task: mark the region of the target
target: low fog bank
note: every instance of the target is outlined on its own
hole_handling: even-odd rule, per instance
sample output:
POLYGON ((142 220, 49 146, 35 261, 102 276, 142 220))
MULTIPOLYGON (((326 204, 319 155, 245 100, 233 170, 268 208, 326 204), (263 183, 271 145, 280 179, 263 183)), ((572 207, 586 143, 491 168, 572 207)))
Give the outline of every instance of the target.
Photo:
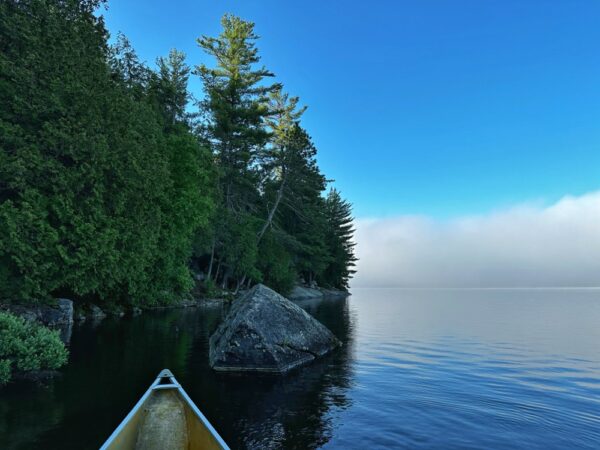
POLYGON ((480 216, 463 217, 447 221, 437 221, 423 216, 404 216, 386 219, 357 219, 356 226, 358 273, 352 283, 353 287, 585 287, 600 286, 600 191, 577 197, 566 197, 547 207, 521 205, 502 211, 480 216))

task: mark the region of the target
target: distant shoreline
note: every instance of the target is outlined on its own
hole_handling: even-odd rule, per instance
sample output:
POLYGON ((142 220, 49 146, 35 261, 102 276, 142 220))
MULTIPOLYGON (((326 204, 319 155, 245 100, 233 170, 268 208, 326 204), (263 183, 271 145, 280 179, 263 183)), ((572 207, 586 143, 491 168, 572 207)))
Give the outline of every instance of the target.
POLYGON ((355 286, 351 286, 350 290, 363 289, 385 289, 408 290, 600 290, 600 286, 590 287, 399 287, 387 286, 371 287, 361 286, 363 287, 355 286))

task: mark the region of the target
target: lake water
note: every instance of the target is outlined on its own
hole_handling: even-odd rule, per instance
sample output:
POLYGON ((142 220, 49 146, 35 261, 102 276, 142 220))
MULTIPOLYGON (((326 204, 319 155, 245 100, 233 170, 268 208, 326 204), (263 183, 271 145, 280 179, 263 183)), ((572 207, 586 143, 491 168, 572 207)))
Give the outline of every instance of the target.
POLYGON ((413 290, 355 289, 351 298, 300 303, 325 324, 343 341, 344 347, 318 362, 281 377, 212 373, 207 364, 208 337, 224 314, 220 306, 147 313, 135 318, 107 320, 98 325, 84 324, 73 331, 70 363, 63 371, 63 376, 44 387, 21 383, 0 391, 0 449, 96 449, 107 438, 162 368, 170 368, 196 403, 232 448, 349 449, 405 448, 484 449, 522 448, 533 449, 600 448, 600 290, 413 290))

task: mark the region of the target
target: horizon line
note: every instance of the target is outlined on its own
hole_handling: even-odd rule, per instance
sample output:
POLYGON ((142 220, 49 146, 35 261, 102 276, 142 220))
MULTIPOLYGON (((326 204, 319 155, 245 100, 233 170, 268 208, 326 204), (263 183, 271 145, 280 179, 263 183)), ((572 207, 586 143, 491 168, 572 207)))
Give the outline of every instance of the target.
POLYGON ((502 287, 499 286, 495 287, 470 287, 466 286, 462 287, 434 287, 420 286, 416 287, 400 286, 351 286, 350 289, 392 289, 415 290, 599 290, 600 286, 534 286, 528 287, 524 286, 502 287))

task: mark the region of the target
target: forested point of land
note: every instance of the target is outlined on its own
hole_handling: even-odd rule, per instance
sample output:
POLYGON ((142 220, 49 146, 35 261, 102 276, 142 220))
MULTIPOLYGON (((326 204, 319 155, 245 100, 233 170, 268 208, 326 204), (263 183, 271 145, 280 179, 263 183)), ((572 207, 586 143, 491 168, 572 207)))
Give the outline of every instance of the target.
POLYGON ((353 222, 350 203, 341 196, 317 166, 317 150, 301 120, 305 108, 299 98, 288 93, 270 70, 261 65, 254 24, 232 15, 222 17, 222 32, 216 37, 200 36, 197 48, 212 57, 212 65, 187 65, 187 56, 176 50, 158 58, 152 67, 140 61, 125 35, 110 38, 102 16, 103 0, 3 0, 0 9, 0 302, 30 302, 62 297, 104 305, 145 306, 168 304, 189 294, 195 282, 192 274, 204 274, 201 288, 208 292, 217 288, 235 291, 261 282, 285 294, 297 281, 345 289, 354 271, 353 222), (188 91, 189 77, 200 77, 204 94, 197 100, 188 91))

